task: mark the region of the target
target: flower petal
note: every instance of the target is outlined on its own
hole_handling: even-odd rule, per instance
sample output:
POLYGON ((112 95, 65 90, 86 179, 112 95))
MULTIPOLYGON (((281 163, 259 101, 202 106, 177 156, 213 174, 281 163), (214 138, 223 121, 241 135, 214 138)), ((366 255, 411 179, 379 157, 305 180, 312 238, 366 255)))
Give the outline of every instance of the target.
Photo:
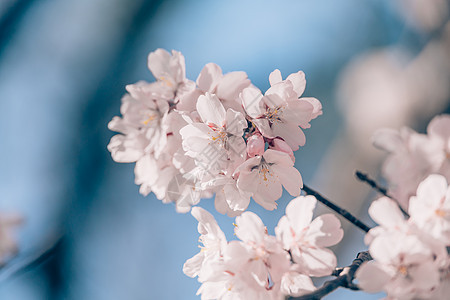
POLYGON ((219 82, 223 75, 222 76, 222 71, 220 67, 216 64, 212 63, 209 63, 204 66, 198 77, 196 82, 198 87, 204 92, 207 92, 214 93, 217 86, 219 82))
POLYGON ((207 93, 204 95, 199 96, 196 106, 198 112, 203 122, 208 125, 210 124, 214 124, 220 127, 224 125, 226 113, 224 108, 222 104, 216 95, 207 93))

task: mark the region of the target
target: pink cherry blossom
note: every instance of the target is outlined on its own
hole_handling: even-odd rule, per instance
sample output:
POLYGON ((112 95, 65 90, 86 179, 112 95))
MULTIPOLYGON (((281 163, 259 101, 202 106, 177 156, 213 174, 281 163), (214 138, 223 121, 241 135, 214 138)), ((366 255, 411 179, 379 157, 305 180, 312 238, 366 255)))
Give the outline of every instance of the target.
POLYGON ((391 232, 385 235, 379 236, 370 244, 370 253, 375 261, 363 264, 358 270, 356 274, 360 287, 369 292, 374 292, 385 291, 389 297, 396 299, 407 299, 420 298, 428 294, 439 285, 439 268, 434 262, 433 253, 428 246, 421 241, 417 236, 411 235, 406 235, 399 232, 391 232))
POLYGON ((216 94, 223 104, 226 110, 230 108, 236 111, 243 113, 242 105, 238 98, 243 89, 247 87, 251 84, 245 72, 239 71, 231 72, 223 75, 220 67, 213 63, 208 63, 202 70, 197 79, 197 84, 200 90, 204 93, 208 92, 212 94, 216 94))
POLYGON ((417 196, 413 196, 410 200, 409 213, 413 222, 420 228, 435 238, 443 242, 448 246, 450 246, 450 188, 445 177, 441 175, 432 174, 422 182, 420 184, 417 190, 417 196))
POLYGON ((269 149, 271 149, 287 153, 289 155, 293 162, 295 162, 295 157, 293 152, 289 145, 283 140, 279 138, 274 138, 269 145, 269 149))
POLYGON ((299 146, 303 146, 306 140, 303 131, 298 127, 307 128, 311 127, 309 122, 316 117, 321 114, 321 104, 316 98, 299 98, 303 93, 306 83, 303 72, 292 74, 285 80, 281 80, 281 73, 276 69, 270 76, 271 87, 263 96, 260 90, 253 86, 244 89, 240 95, 242 102, 247 114, 252 118, 252 121, 264 137, 272 138, 279 137, 283 138, 293 151, 298 150, 299 146))
POLYGON ((174 99, 175 104, 182 97, 195 89, 195 84, 186 78, 185 73, 185 57, 179 52, 174 50, 170 53, 163 49, 158 49, 148 55, 148 67, 156 79, 158 84, 159 84, 167 90, 172 92, 170 98, 174 99))
POLYGON ((238 175, 237 185, 239 189, 251 193, 254 200, 266 209, 271 210, 275 209, 277 205, 276 202, 281 196, 282 192, 282 185, 293 196, 298 196, 303 185, 302 179, 298 170, 293 167, 293 162, 287 153, 269 149, 261 156, 256 156, 248 159, 235 170, 238 175))
POLYGON ((403 128, 399 131, 388 129, 382 129, 377 131, 373 137, 375 146, 390 153, 383 166, 383 175, 389 182, 391 195, 401 204, 403 208, 407 208, 410 197, 414 195, 420 182, 433 173, 444 175, 450 181, 450 115, 442 115, 434 118, 430 123, 427 130, 428 135, 420 134, 408 128, 403 128))
POLYGON ((249 157, 259 156, 263 155, 265 148, 265 143, 264 139, 261 134, 257 133, 252 135, 247 139, 247 153, 249 157))
POLYGON ((205 210, 199 207, 193 207, 191 213, 198 221, 198 231, 201 235, 199 240, 203 245, 200 252, 189 260, 187 260, 183 267, 183 272, 187 275, 191 277, 199 276, 200 281, 204 277, 210 276, 209 274, 203 275, 211 269, 207 267, 209 263, 219 259, 223 254, 224 249, 227 243, 226 237, 211 214, 205 210))
POLYGON ((200 96, 197 102, 197 110, 202 121, 201 123, 192 123, 187 125, 179 131, 183 139, 183 148, 187 155, 195 159, 197 165, 207 170, 216 174, 222 170, 226 170, 231 161, 233 163, 237 160, 244 160, 246 155, 246 146, 243 137, 243 131, 247 126, 247 122, 242 114, 231 109, 226 110, 215 94, 208 94, 200 96))
POLYGON ((325 214, 312 220, 313 212, 317 202, 314 196, 300 196, 291 201, 286 208, 286 215, 281 218, 275 230, 277 238, 282 242, 284 249, 289 250, 295 263, 298 264, 298 269, 304 274, 311 276, 325 276, 330 274, 336 266, 336 258, 332 251, 326 248, 336 244, 343 238, 343 231, 340 226, 340 222, 337 217, 331 214, 325 214))

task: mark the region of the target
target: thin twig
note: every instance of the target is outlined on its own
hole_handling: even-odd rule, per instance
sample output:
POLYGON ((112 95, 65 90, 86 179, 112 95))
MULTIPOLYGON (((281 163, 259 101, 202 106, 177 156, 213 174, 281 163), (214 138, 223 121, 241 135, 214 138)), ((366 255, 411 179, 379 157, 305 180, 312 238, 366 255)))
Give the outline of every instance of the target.
POLYGON ((306 185, 305 186, 304 184, 303 189, 306 193, 306 194, 315 196, 317 199, 319 201, 345 218, 354 225, 361 229, 362 230, 367 233, 371 228, 365 224, 360 220, 354 216, 349 212, 333 203, 321 195, 316 191, 310 188, 306 185))
POLYGON ((341 273, 338 277, 332 280, 326 282, 319 288, 313 292, 294 298, 290 298, 293 300, 317 300, 322 298, 340 287, 347 288, 353 290, 359 290, 358 285, 353 284, 354 276, 357 270, 364 262, 372 260, 371 254, 367 251, 358 253, 357 257, 350 266, 344 268, 341 273))
POLYGON ((372 179, 366 174, 362 172, 357 170, 355 173, 356 177, 361 181, 366 183, 372 187, 374 189, 383 195, 390 198, 390 197, 387 193, 387 189, 383 187, 380 186, 376 181, 372 179))
MULTIPOLYGON (((375 190, 387 197, 392 199, 398 203, 398 201, 390 195, 387 193, 387 189, 383 187, 380 186, 376 181, 372 179, 366 174, 362 172, 357 170, 355 173, 356 177, 361 181, 368 184, 370 186, 375 190)), ((409 218, 409 214, 399 205, 398 206, 404 215, 409 218)))

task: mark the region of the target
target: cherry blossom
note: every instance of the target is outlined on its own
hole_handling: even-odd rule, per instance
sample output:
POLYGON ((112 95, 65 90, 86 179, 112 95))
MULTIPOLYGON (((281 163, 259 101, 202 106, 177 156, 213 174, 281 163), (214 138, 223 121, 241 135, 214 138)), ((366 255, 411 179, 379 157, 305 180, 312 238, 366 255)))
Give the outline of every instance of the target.
POLYGON ((303 93, 306 83, 303 72, 289 75, 287 79, 283 81, 279 70, 275 70, 270 76, 271 87, 263 96, 260 90, 253 86, 247 88, 243 90, 240 97, 247 114, 252 118, 252 121, 264 137, 271 138, 280 137, 284 139, 294 151, 305 144, 306 140, 303 131, 298 127, 307 128, 311 127, 309 122, 316 117, 321 114, 321 104, 316 98, 299 98, 303 93))
POLYGON ((246 210, 251 198, 267 209, 274 209, 284 186, 291 195, 298 196, 302 185, 301 175, 294 167, 295 156, 293 151, 306 142, 302 129, 311 127, 309 122, 323 112, 320 102, 314 98, 301 98, 306 85, 305 74, 300 71, 283 80, 279 71, 275 70, 270 76, 271 87, 264 95, 250 82, 245 72, 231 72, 224 75, 219 65, 208 63, 200 73, 195 83, 186 78, 184 58, 180 52, 158 49, 148 55, 148 67, 157 81, 150 83, 142 81, 126 86, 127 93, 122 99, 121 116, 115 116, 108 125, 110 129, 119 133, 111 138, 108 149, 116 162, 135 163, 135 183, 140 185, 140 194, 147 195, 152 192, 164 203, 174 203, 178 212, 187 212, 203 198, 215 195, 215 207, 219 212, 235 217, 246 210), (260 99, 255 102, 253 96, 256 92, 260 99))
POLYGON ((199 241, 203 244, 202 250, 192 258, 186 261, 183 270, 185 274, 191 277, 197 277, 202 284, 197 293, 201 295, 201 299, 284 299, 286 295, 298 296, 316 290, 310 277, 303 273, 305 271, 298 264, 293 264, 289 252, 283 249, 281 242, 274 236, 269 235, 266 228, 260 218, 252 212, 245 212, 236 218, 235 234, 240 240, 227 243, 223 233, 212 216, 202 208, 194 207, 190 213, 199 221, 198 229, 201 234, 199 241))
POLYGON ((183 271, 187 276, 194 277, 199 276, 200 281, 202 277, 202 272, 204 273, 210 269, 208 267, 204 267, 210 262, 219 259, 223 254, 224 249, 227 243, 226 237, 211 214, 205 210, 199 207, 193 207, 191 213, 198 221, 198 231, 201 235, 199 240, 203 245, 200 252, 189 260, 184 264, 183 271))
POLYGON ((214 173, 218 173, 222 170, 226 170, 230 160, 233 162, 240 159, 244 161, 246 148, 245 142, 242 137, 243 131, 247 126, 247 122, 242 114, 231 109, 226 111, 219 99, 214 95, 207 93, 198 98, 196 107, 202 122, 188 124, 179 131, 183 139, 183 148, 186 152, 186 155, 193 157, 198 165, 214 173), (213 159, 210 158, 213 154, 213 159))
POLYGON ((236 171, 239 175, 237 182, 238 189, 251 193, 254 200, 266 209, 271 210, 275 209, 277 205, 275 201, 281 197, 282 191, 282 185, 293 196, 298 196, 303 185, 301 176, 298 170, 294 168, 293 163, 289 155, 283 152, 269 149, 261 156, 257 156, 250 158, 237 168, 236 171))
POLYGON ((439 285, 439 271, 438 267, 434 262, 433 253, 428 246, 421 241, 417 236, 411 235, 405 235, 397 232, 377 237, 370 245, 370 252, 374 260, 361 266, 356 275, 360 286, 365 290, 369 292, 378 292, 382 290, 386 292, 388 296, 397 299, 411 299, 425 296, 439 285))
POLYGON ((434 172, 445 176, 450 181, 450 139, 450 115, 442 115, 434 118, 430 123, 427 129, 428 135, 418 133, 408 128, 403 128, 399 131, 388 129, 381 129, 377 131, 373 137, 374 145, 379 148, 388 152, 388 157, 383 165, 383 175, 388 181, 390 185, 390 193, 401 204, 403 208, 407 208, 410 197, 414 195, 419 184, 426 177, 434 172))
POLYGON ((443 242, 448 246, 450 246, 450 188, 445 177, 441 175, 432 174, 422 182, 420 184, 417 190, 417 196, 413 196, 410 200, 409 213, 414 223, 420 228, 435 238, 443 242))
POLYGON ((289 250, 295 263, 297 263, 303 274, 311 276, 325 276, 330 274, 336 266, 336 258, 332 251, 326 248, 336 244, 343 238, 343 231, 340 226, 340 222, 337 217, 331 214, 325 214, 312 220, 313 212, 317 202, 314 196, 300 196, 290 202, 286 208, 286 215, 281 218, 275 230, 277 237, 282 243, 285 250, 289 250))

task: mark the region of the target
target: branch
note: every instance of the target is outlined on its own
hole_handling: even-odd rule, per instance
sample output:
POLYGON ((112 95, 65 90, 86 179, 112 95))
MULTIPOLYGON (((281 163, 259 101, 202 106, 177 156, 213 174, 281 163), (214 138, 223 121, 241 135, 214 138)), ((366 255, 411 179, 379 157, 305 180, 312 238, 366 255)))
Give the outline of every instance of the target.
POLYGON ((338 277, 332 280, 326 282, 319 288, 315 291, 295 298, 291 298, 291 300, 318 300, 332 292, 340 287, 347 288, 353 290, 360 290, 353 282, 355 273, 362 263, 372 260, 372 258, 368 251, 358 253, 357 257, 350 266, 343 268, 338 277))
POLYGON ((319 201, 345 218, 354 225, 356 226, 362 230, 367 233, 371 228, 365 224, 346 210, 336 205, 321 195, 316 191, 312 189, 305 185, 302 187, 306 194, 315 196, 317 199, 319 201))
MULTIPOLYGON (((368 175, 357 170, 355 173, 356 177, 361 181, 368 184, 370 186, 375 190, 382 194, 383 195, 394 200, 398 203, 398 201, 388 194, 386 188, 380 186, 375 180, 371 179, 368 175)), ((399 205, 398 206, 404 215, 409 218, 409 214, 399 205)))

